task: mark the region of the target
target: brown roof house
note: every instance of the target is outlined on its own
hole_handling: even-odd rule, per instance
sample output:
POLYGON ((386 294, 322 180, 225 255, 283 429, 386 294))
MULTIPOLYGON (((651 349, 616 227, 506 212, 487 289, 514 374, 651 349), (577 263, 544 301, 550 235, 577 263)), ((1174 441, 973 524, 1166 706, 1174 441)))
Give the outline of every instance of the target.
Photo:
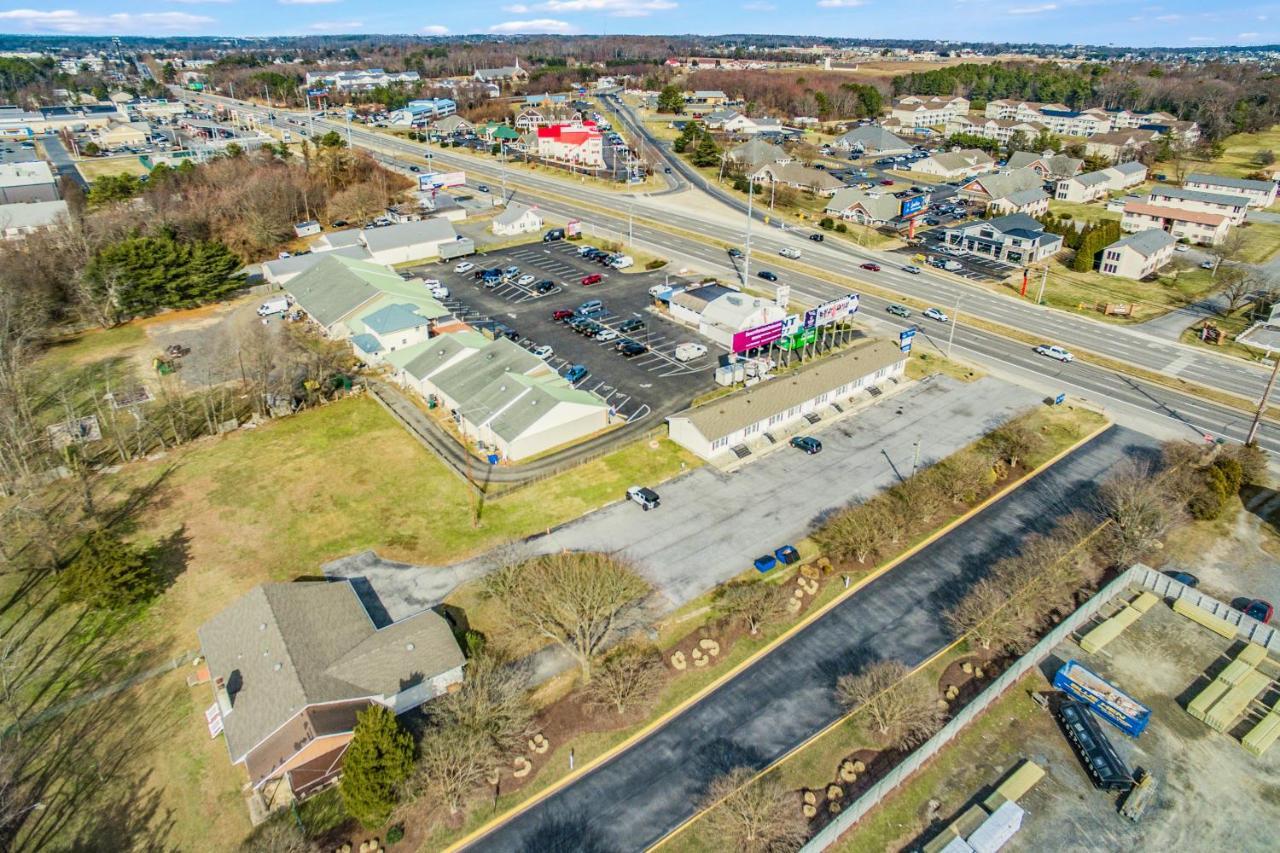
POLYGON ((263 584, 205 623, 197 632, 215 691, 215 701, 205 714, 212 733, 223 732, 232 763, 244 765, 254 789, 263 795, 267 808, 293 797, 302 798, 337 780, 358 712, 377 702, 400 715, 448 691, 463 678, 464 657, 445 618, 430 609, 378 628, 349 581, 263 584))

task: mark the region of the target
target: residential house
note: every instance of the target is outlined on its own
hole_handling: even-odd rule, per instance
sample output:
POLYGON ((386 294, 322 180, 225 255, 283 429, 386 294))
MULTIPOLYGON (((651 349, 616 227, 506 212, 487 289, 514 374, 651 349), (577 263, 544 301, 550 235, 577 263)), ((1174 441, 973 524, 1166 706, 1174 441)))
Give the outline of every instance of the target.
POLYGON ((1160 206, 1225 215, 1232 225, 1239 225, 1244 221, 1248 208, 1248 199, 1241 195, 1210 192, 1205 190, 1171 187, 1156 185, 1151 190, 1149 195, 1150 203, 1160 206))
POLYGON ((973 254, 1016 265, 1027 265, 1049 258, 1063 248, 1063 237, 1045 231, 1042 225, 1029 215, 1018 213, 987 220, 971 222, 945 229, 943 233, 946 244, 973 254))
POLYGON ((783 164, 792 162, 793 158, 783 147, 758 138, 753 138, 748 141, 728 151, 726 157, 730 162, 741 165, 754 172, 760 167, 767 164, 783 164))
POLYGON ((212 733, 222 732, 232 763, 245 767, 252 789, 265 800, 267 808, 314 793, 337 780, 359 713, 377 703, 400 715, 429 702, 463 680, 465 658, 446 620, 430 609, 390 623, 377 624, 349 581, 264 584, 252 590, 198 628, 197 635, 215 698, 205 715, 212 733))
POLYGON ((779 134, 783 132, 783 126, 779 119, 766 117, 758 118, 750 118, 736 112, 733 116, 721 122, 720 127, 725 133, 746 135, 763 134, 779 134))
POLYGON ((1145 201, 1131 201, 1124 205, 1121 223, 1122 230, 1128 233, 1154 229, 1167 231, 1176 239, 1202 245, 1216 245, 1224 240, 1230 228, 1230 220, 1223 214, 1155 205, 1145 201))
POLYGON ((492 232, 497 235, 506 236, 514 236, 539 231, 543 226, 543 217, 535 206, 529 206, 512 200, 494 219, 491 225, 492 232))
POLYGON ((59 197, 58 185, 48 162, 41 160, 26 162, 8 162, 0 163, 0 204, 8 204, 24 202, 58 201, 59 197))
POLYGON ((905 128, 922 128, 944 126, 951 117, 964 115, 969 111, 970 100, 959 96, 948 97, 911 95, 893 100, 890 110, 890 116, 900 121, 905 128))
POLYGON ((913 151, 913 146, 880 126, 866 125, 846 132, 833 141, 833 145, 844 150, 855 150, 867 155, 878 156, 904 154, 913 151))
POLYGON ((528 72, 521 67, 517 58, 514 65, 495 68, 477 68, 473 73, 474 80, 490 84, 517 83, 528 80, 528 72))
POLYGON ((1255 180, 1227 177, 1202 173, 1191 173, 1183 180, 1183 186, 1190 189, 1201 190, 1219 194, 1238 195, 1245 197, 1250 207, 1265 208, 1275 203, 1277 194, 1277 183, 1271 180, 1255 180))
POLYGON ((603 137, 594 122, 586 121, 577 123, 557 124, 537 128, 537 155, 549 160, 585 168, 597 169, 606 167, 603 150, 603 137))
POLYGON ((1147 168, 1138 161, 1130 161, 1094 172, 1086 173, 1058 180, 1055 186, 1055 199, 1062 201, 1085 203, 1107 197, 1114 192, 1120 192, 1142 183, 1146 179, 1147 168))
POLYGON ((1173 258, 1177 241, 1172 234, 1160 229, 1148 229, 1127 235, 1104 248, 1099 268, 1102 274, 1139 280, 1155 273, 1173 258))
POLYGON ((1116 191, 1128 189, 1140 185, 1146 181, 1148 173, 1147 167, 1139 161, 1126 161, 1102 170, 1111 176, 1111 190, 1116 191))
POLYGON ((1032 168, 1045 180, 1059 180, 1072 177, 1080 173, 1083 167, 1083 160, 1063 154, 1056 154, 1050 151, 1039 154, 1023 151, 1015 151, 1008 157, 1006 168, 1012 170, 1023 168, 1032 168))
POLYGON ((450 115, 435 121, 432 126, 435 131, 442 135, 464 134, 469 133, 474 131, 474 125, 462 117, 455 115, 450 115))
POLYGON ((779 183, 797 189, 808 191, 820 196, 831 196, 838 190, 845 188, 845 184, 825 171, 793 162, 783 164, 771 163, 763 166, 749 176, 752 182, 770 184, 779 183))
POLYGON ((722 90, 696 90, 685 94, 685 103, 688 108, 695 109, 720 107, 730 102, 728 96, 722 90))
POLYGON ((1022 168, 975 176, 958 187, 957 195, 962 198, 988 205, 995 201, 1026 190, 1043 188, 1044 181, 1034 169, 1022 168))
POLYGON ((65 220, 68 215, 68 206, 64 200, 23 202, 7 204, 0 204, 0 238, 7 240, 19 239, 37 231, 52 227, 65 220))
POLYGON ((1182 121, 1171 119, 1148 122, 1139 125, 1139 129, 1153 131, 1159 135, 1181 143, 1185 146, 1194 145, 1200 138, 1200 130, 1197 123, 1193 121, 1182 121))
POLYGON ((867 191, 848 187, 835 192, 825 209, 825 214, 872 227, 886 227, 900 218, 902 201, 889 192, 867 191))
POLYGON ((98 130, 95 135, 95 141, 103 149, 108 151, 124 148, 144 146, 148 142, 150 135, 150 125, 144 121, 116 123, 104 129, 98 130))
POLYGON ((1005 196, 992 199, 989 206, 989 211, 995 215, 1004 215, 1020 213, 1033 217, 1039 217, 1048 212, 1050 196, 1040 187, 1032 187, 1027 189, 1015 191, 1005 196))
POLYGON ((996 164, 990 155, 979 149, 963 149, 937 153, 911 163, 909 170, 913 173, 930 176, 942 181, 949 181, 966 178, 992 171, 996 164))
POLYGON ((1096 134, 1085 142, 1085 155, 1105 158, 1114 163, 1135 159, 1141 148, 1154 142, 1159 137, 1155 131, 1143 129, 1134 129, 1096 134))
POLYGON ((729 454, 736 447, 768 441, 767 434, 777 437, 808 423, 807 416, 838 412, 834 405, 847 404, 865 392, 903 374, 907 357, 896 343, 878 339, 863 342, 810 363, 791 373, 751 387, 701 406, 668 416, 669 435, 672 440, 704 459, 711 459, 729 454))

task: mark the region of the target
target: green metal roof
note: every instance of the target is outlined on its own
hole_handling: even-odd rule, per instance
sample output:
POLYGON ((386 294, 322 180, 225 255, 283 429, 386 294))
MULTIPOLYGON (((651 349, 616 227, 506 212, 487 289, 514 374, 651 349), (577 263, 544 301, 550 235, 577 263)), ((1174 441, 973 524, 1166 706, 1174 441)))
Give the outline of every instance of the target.
POLYGON ((371 314, 393 302, 410 302, 423 317, 431 319, 447 316, 449 312, 423 290, 422 285, 408 282, 386 266, 361 259, 331 255, 291 280, 286 288, 300 307, 322 325, 331 326, 382 295, 398 297, 372 307, 371 314))
POLYGON ((462 407, 464 416, 476 421, 483 421, 489 414, 471 412, 477 401, 477 397, 492 382, 508 373, 523 374, 546 366, 543 361, 505 338, 498 338, 475 354, 441 372, 433 378, 432 383, 444 394, 456 401, 462 407))

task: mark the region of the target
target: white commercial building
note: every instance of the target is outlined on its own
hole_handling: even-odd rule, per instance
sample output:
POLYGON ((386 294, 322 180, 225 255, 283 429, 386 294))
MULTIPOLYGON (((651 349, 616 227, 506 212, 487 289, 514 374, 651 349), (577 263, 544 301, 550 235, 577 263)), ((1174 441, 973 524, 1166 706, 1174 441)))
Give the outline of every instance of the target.
POLYGON ((433 259, 440 257, 440 245, 457 240, 457 235, 451 222, 445 219, 426 219, 418 221, 398 223, 386 227, 365 229, 360 232, 362 240, 373 261, 380 264, 393 265, 433 259))
POLYGON ((30 161, 13 163, 0 163, 0 204, 27 202, 55 201, 60 199, 56 180, 48 163, 44 161, 30 161))
POLYGON ((728 348, 735 334, 786 318, 786 311, 771 300, 736 292, 730 292, 717 297, 704 306, 698 321, 698 330, 704 336, 728 348))
POLYGON ((307 87, 314 87, 318 85, 331 86, 342 91, 367 90, 382 86, 416 84, 421 78, 417 71, 388 72, 380 68, 372 68, 363 70, 309 72, 305 75, 307 87))
POLYGON ((494 218, 491 228, 494 234, 505 236, 515 236, 540 230, 543 226, 543 218, 537 208, 512 201, 494 218))
POLYGON ((25 202, 0 205, 0 237, 7 240, 18 239, 36 231, 51 227, 64 220, 68 214, 68 207, 65 201, 47 201, 25 202))

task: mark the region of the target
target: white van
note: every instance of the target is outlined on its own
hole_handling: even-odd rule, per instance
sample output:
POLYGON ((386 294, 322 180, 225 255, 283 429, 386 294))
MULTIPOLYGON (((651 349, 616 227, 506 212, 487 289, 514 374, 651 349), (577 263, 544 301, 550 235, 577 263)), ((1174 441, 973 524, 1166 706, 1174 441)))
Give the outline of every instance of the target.
POLYGON ((782 256, 791 259, 799 259, 801 256, 801 252, 797 249, 789 247, 785 247, 778 252, 782 256))
POLYGON ((614 260, 611 264, 612 267, 619 270, 628 268, 634 265, 634 259, 630 256, 626 255, 622 255, 614 259, 614 260))
POLYGON ((683 362, 687 362, 703 356, 707 353, 707 347, 697 343, 688 342, 677 345, 674 350, 674 355, 677 360, 683 362))
POLYGON ((963 265, 956 261, 952 260, 949 260, 944 263, 943 267, 946 271, 957 272, 964 269, 963 265))
POLYGON ((257 311, 258 316, 262 317, 266 317, 284 313, 288 310, 289 304, 287 297, 283 296, 278 296, 269 299, 260 305, 257 311))

